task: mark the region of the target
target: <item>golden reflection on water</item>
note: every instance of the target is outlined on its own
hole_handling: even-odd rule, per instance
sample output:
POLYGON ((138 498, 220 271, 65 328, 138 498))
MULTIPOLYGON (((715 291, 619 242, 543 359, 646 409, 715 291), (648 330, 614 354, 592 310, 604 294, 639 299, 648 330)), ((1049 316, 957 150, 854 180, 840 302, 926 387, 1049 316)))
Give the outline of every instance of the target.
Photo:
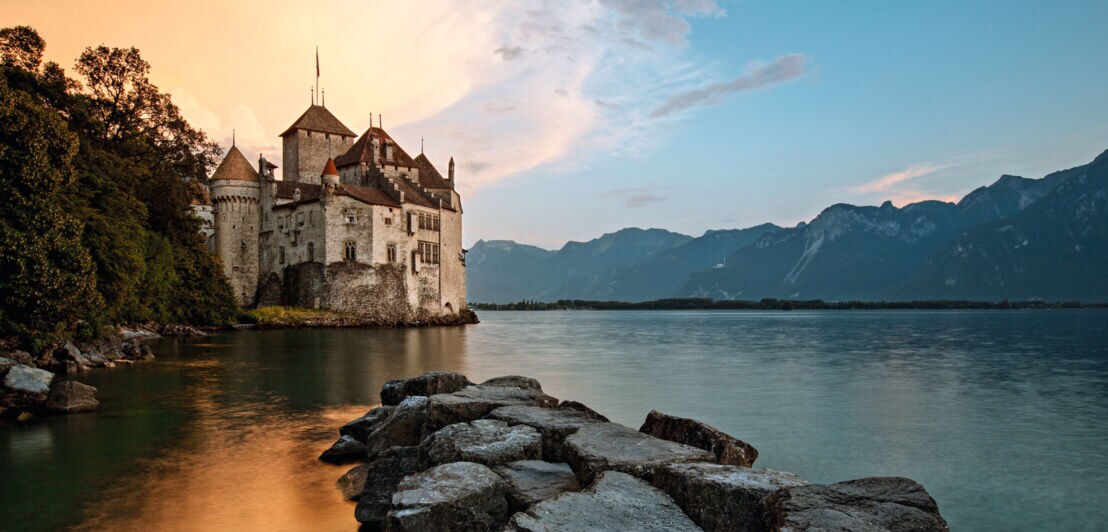
POLYGON ((371 406, 352 406, 332 408, 320 413, 275 416, 271 404, 235 405, 235 412, 221 412, 217 420, 223 427, 204 427, 202 441, 191 442, 148 464, 141 475, 126 480, 101 498, 101 505, 86 510, 89 517, 77 528, 84 530, 331 530, 356 529, 352 503, 345 501, 334 484, 349 466, 333 466, 317 460, 318 455, 332 443, 336 436, 336 427, 365 413, 371 406))

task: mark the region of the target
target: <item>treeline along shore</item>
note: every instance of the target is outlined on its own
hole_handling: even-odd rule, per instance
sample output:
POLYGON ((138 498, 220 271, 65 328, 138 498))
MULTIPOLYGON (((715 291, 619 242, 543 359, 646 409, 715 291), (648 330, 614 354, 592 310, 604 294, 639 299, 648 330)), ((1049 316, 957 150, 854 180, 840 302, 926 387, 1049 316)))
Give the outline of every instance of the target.
POLYGON ((641 302, 574 300, 560 300, 553 302, 543 302, 526 300, 514 303, 471 303, 471 308, 478 310, 517 310, 538 311, 561 310, 777 310, 883 310, 906 309, 947 310, 968 309, 993 310, 1016 309, 1063 309, 1108 308, 1108 303, 1058 302, 1036 301, 966 301, 958 300, 942 301, 849 301, 795 300, 766 298, 757 301, 747 300, 716 300, 705 298, 676 298, 641 302))

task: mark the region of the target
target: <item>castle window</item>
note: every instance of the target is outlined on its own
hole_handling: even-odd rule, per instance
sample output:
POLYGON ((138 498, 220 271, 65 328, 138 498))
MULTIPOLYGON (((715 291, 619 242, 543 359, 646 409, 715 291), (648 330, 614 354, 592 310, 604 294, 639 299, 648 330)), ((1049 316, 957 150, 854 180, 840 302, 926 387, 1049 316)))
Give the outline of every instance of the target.
POLYGON ((298 227, 304 225, 304 220, 303 213, 297 213, 296 216, 296 223, 298 227))
POLYGON ((348 225, 352 225, 356 223, 356 215, 353 213, 349 213, 345 214, 345 223, 348 225))
POLYGON ((310 242, 307 245, 308 262, 309 261, 310 262, 314 261, 314 243, 310 242))
POLYGON ((356 260, 356 243, 352 242, 346 242, 344 245, 344 260, 352 261, 356 260))
POLYGON ((392 224, 392 219, 391 217, 388 217, 384 218, 384 224, 387 226, 391 226, 392 224))
POLYGON ((279 263, 281 264, 285 264, 286 259, 285 254, 285 249, 283 246, 279 247, 279 263))
POLYGON ((396 256, 397 250, 395 244, 389 244, 387 247, 387 262, 396 262, 396 256))
POLYGON ((418 251, 422 258, 422 262, 428 264, 439 264, 439 245, 432 242, 420 241, 418 244, 418 251))

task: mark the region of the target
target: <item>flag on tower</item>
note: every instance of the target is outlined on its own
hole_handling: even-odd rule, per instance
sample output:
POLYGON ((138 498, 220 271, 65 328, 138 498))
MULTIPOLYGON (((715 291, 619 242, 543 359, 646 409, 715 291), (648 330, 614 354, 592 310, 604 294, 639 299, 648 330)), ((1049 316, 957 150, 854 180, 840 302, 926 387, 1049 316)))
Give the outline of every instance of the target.
POLYGON ((316 62, 316 71, 317 79, 320 75, 319 57, 318 54, 318 47, 316 47, 316 58, 315 56, 316 62))

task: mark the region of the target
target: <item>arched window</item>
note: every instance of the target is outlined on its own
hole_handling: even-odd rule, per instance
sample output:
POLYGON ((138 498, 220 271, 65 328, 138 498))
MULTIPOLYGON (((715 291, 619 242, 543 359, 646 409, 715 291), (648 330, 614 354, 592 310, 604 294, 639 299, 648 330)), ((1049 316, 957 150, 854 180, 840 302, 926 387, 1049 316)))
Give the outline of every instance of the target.
POLYGON ((387 262, 396 262, 396 256, 397 250, 395 244, 389 244, 387 247, 387 262))
POLYGON ((314 259, 314 243, 310 242, 307 245, 308 261, 313 263, 314 259))
POLYGON ((356 260, 356 242, 346 242, 344 246, 344 259, 350 261, 356 260))

